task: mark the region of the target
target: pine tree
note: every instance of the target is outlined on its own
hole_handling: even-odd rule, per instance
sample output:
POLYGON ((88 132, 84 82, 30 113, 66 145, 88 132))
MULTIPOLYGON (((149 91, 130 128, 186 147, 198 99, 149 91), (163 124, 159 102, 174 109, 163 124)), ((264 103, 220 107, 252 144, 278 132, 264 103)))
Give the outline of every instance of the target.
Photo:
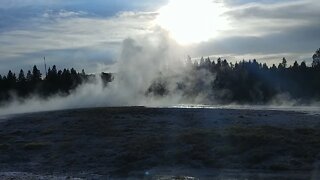
POLYGON ((41 75, 40 70, 38 70, 36 65, 34 65, 32 72, 32 80, 33 82, 37 82, 41 81, 41 75))
POLYGON ((29 69, 27 73, 26 80, 29 82, 31 82, 33 77, 31 71, 29 69))
POLYGON ((312 67, 316 67, 316 68, 320 67, 320 47, 315 53, 312 58, 313 58, 312 67))
POLYGON ((25 82, 26 80, 24 73, 24 72, 21 68, 18 78, 18 82, 25 82))

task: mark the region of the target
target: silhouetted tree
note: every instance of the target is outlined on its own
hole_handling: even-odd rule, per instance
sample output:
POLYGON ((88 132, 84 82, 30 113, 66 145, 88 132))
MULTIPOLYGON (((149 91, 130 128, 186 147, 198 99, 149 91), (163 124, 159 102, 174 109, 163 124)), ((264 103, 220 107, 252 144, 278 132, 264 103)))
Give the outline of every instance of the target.
POLYGON ((40 70, 38 70, 36 65, 34 65, 32 72, 32 80, 33 82, 37 82, 41 81, 41 75, 40 70))
POLYGON ((24 73, 24 72, 21 68, 18 78, 18 82, 25 82, 26 80, 24 73))
POLYGON ((17 88, 16 90, 19 96, 24 97, 28 94, 27 80, 25 76, 24 71, 21 69, 18 76, 17 84, 17 88))
POLYGON ((287 64, 287 62, 286 58, 283 58, 281 63, 279 63, 278 68, 278 69, 282 70, 286 68, 287 64))
POLYGON ((320 48, 317 50, 316 51, 312 58, 313 58, 312 67, 319 68, 320 68, 320 48))
POLYGON ((186 61, 186 65, 189 69, 190 68, 192 67, 192 61, 190 56, 188 54, 186 61))
POLYGON ((300 65, 300 69, 302 70, 306 70, 307 68, 305 61, 302 61, 300 65))
POLYGON ((295 61, 292 68, 296 71, 299 67, 299 65, 297 61, 295 61))
POLYGON ((7 75, 7 79, 6 77, 7 81, 7 83, 8 89, 12 89, 15 88, 16 80, 17 82, 16 76, 10 69, 7 75))
POLYGON ((32 78, 32 74, 30 70, 29 69, 27 73, 26 80, 29 82, 31 82, 33 77, 32 78))

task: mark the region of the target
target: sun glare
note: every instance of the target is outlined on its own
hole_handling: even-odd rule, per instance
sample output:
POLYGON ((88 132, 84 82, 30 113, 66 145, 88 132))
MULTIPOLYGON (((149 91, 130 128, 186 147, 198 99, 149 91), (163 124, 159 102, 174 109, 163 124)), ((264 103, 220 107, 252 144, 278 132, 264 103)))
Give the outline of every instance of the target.
POLYGON ((173 38, 181 44, 190 44, 208 40, 208 39, 213 38, 219 35, 219 32, 228 28, 227 19, 223 15, 224 12, 226 12, 226 8, 223 3, 211 0, 171 0, 167 5, 163 7, 159 10, 159 14, 156 20, 156 24, 167 30, 173 38))

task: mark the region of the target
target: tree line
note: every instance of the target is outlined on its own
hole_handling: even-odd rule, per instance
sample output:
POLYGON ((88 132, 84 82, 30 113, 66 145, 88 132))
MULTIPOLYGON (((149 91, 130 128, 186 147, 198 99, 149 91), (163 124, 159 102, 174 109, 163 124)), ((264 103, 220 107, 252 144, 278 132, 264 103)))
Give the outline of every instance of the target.
MULTIPOLYGON (((320 100, 320 49, 318 49, 312 57, 313 59, 311 66, 307 66, 304 61, 300 63, 296 61, 289 67, 285 58, 277 65, 273 64, 270 68, 266 63, 260 63, 255 59, 247 61, 242 61, 234 63, 229 62, 225 59, 212 60, 209 58, 201 58, 200 61, 192 61, 190 57, 187 60, 185 74, 180 74, 179 78, 167 76, 164 72, 157 78, 152 83, 146 91, 146 96, 151 95, 161 97, 179 92, 179 94, 190 100, 196 98, 200 95, 205 98, 205 103, 209 103, 213 102, 224 103, 263 104, 268 103, 280 95, 286 95, 291 98, 296 100, 300 103, 306 103, 320 100), (174 85, 170 84, 174 81, 174 85)), ((35 66, 26 73, 21 69, 18 75, 10 70, 6 75, 0 77, 0 105, 3 105, 14 97, 22 100, 35 94, 43 99, 58 94, 64 96, 68 95, 81 84, 96 80, 95 75, 86 74, 84 70, 77 72, 74 68, 58 70, 55 65, 50 67, 45 75, 42 75, 39 69, 35 66)), ((114 79, 112 73, 101 73, 100 76, 105 86, 114 79)))
MULTIPOLYGON (((281 62, 277 65, 273 64, 270 68, 266 63, 260 63, 255 59, 247 61, 241 61, 233 64, 224 59, 219 58, 215 61, 208 58, 202 58, 198 61, 192 62, 190 56, 187 61, 187 64, 192 70, 180 80, 176 82, 175 89, 171 91, 178 92, 187 98, 191 99, 203 94, 206 99, 206 103, 214 102, 225 103, 261 104, 265 104, 270 102, 280 95, 284 95, 296 100, 300 103, 307 103, 320 100, 320 49, 318 49, 313 56, 313 62, 309 68, 304 61, 299 64, 296 60, 291 66, 288 66, 286 58, 283 58, 281 62)), ((147 91, 147 95, 165 96, 171 93, 169 89, 169 77, 162 77, 155 80, 147 91)))
MULTIPOLYGON (((10 70, 7 74, 8 75, 0 76, 0 104, 3 104, 8 101, 15 97, 16 98, 23 99, 35 94, 42 98, 46 98, 57 94, 66 96, 70 94, 72 90, 76 89, 80 85, 86 82, 94 80, 95 75, 86 74, 84 70, 77 72, 74 68, 68 69, 58 70, 55 65, 49 68, 46 74, 44 76, 39 70, 35 64, 32 69, 33 70, 28 70, 26 75, 22 68, 18 74, 18 75, 10 70)), ((105 84, 105 85, 112 80, 112 75, 109 73, 101 73, 100 76, 105 84)))

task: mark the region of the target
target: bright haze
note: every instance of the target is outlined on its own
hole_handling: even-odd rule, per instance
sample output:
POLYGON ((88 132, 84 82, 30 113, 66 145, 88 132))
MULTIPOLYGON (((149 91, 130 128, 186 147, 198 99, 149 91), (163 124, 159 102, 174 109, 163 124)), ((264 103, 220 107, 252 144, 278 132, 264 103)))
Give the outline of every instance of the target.
POLYGON ((60 0, 2 0, 0 4, 0 73, 5 74, 10 69, 16 72, 21 68, 30 69, 34 64, 42 68, 44 55, 47 59, 48 66, 56 65, 62 68, 86 69, 87 72, 113 71, 113 66, 117 61, 121 52, 122 42, 127 38, 156 33, 160 29, 166 33, 183 48, 182 59, 189 55, 195 58, 203 56, 218 57, 227 57, 230 61, 256 58, 261 61, 265 61, 269 64, 279 62, 282 57, 286 56, 290 64, 295 60, 310 62, 313 51, 319 47, 320 41, 320 10, 320 5, 317 0, 265 0, 261 1, 253 0, 163 0, 152 1, 148 0, 93 0, 89 1, 83 0, 74 0, 70 1, 60 0))

